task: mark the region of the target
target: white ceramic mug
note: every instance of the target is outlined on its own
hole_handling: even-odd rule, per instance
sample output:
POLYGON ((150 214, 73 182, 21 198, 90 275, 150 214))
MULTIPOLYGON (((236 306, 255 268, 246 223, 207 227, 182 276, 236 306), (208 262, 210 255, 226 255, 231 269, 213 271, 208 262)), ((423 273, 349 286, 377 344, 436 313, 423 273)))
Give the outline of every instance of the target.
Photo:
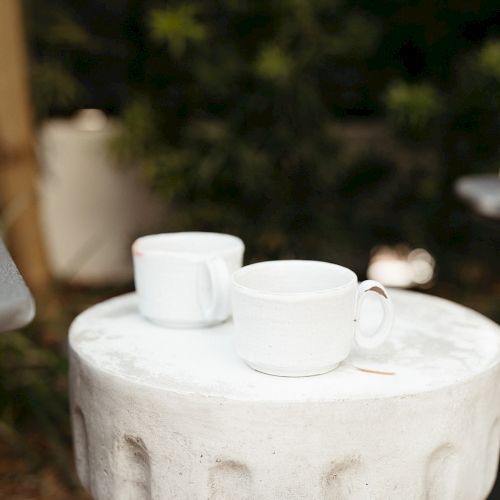
POLYGON ((378 282, 371 280, 363 281, 359 286, 355 273, 347 268, 330 263, 315 261, 290 260, 262 262, 243 267, 232 275, 232 304, 235 327, 237 352, 249 366, 261 372, 284 376, 306 376, 324 373, 334 369, 350 352, 353 339, 364 348, 376 347, 384 341, 390 332, 393 320, 393 310, 392 303, 384 287, 378 282), (359 318, 363 301, 369 292, 381 300, 384 314, 382 322, 372 334, 362 332, 359 326, 359 318))
POLYGON ((145 236, 136 240, 132 246, 134 266, 134 279, 139 302, 139 308, 142 315, 159 324, 172 327, 203 327, 219 323, 229 318, 231 309, 229 294, 231 273, 240 268, 242 264, 244 245, 241 239, 231 235, 206 232, 179 232, 145 236))

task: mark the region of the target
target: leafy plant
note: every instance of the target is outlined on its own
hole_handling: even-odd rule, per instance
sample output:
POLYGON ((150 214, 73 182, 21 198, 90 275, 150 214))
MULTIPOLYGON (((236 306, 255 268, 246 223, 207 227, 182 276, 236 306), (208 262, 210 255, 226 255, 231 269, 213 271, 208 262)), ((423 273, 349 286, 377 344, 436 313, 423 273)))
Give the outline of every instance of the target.
POLYGON ((398 81, 393 83, 388 89, 385 96, 385 101, 389 116, 393 121, 397 129, 404 131, 415 137, 430 137, 435 136, 435 128, 437 121, 444 109, 444 104, 440 95, 431 85, 426 83, 414 84, 398 81))

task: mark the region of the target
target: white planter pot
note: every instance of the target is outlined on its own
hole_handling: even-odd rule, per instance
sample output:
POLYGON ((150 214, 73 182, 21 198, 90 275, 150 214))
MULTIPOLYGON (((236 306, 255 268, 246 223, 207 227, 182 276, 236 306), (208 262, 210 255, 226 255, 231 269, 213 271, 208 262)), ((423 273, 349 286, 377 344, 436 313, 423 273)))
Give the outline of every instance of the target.
POLYGON ((152 230, 161 220, 164 205, 151 194, 145 182, 140 178, 136 169, 119 167, 110 152, 110 142, 119 130, 119 125, 111 121, 104 121, 102 116, 78 116, 72 119, 57 119, 46 121, 40 129, 38 138, 42 172, 40 180, 40 199, 41 221, 51 266, 56 278, 81 284, 98 286, 124 283, 132 279, 131 242, 139 235, 152 230))

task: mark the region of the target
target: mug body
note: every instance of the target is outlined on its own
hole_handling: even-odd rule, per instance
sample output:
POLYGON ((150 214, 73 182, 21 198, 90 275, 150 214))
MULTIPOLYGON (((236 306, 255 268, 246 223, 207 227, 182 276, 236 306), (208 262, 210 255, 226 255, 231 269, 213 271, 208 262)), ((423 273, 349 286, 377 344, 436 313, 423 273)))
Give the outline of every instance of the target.
POLYGON ((204 232, 180 232, 145 236, 136 240, 132 247, 134 266, 134 279, 141 314, 151 320, 162 325, 173 327, 199 327, 212 325, 226 320, 230 315, 229 304, 210 316, 202 304, 210 294, 215 293, 206 263, 219 258, 227 268, 228 276, 242 265, 244 245, 240 239, 232 235, 204 232))
POLYGON ((232 275, 232 299, 236 338, 236 349, 241 358, 254 369, 269 374, 285 376, 304 376, 324 373, 333 369, 348 356, 351 348, 355 326, 354 320, 357 295, 357 277, 350 269, 324 262, 295 260, 291 261, 270 261, 246 266, 232 275))

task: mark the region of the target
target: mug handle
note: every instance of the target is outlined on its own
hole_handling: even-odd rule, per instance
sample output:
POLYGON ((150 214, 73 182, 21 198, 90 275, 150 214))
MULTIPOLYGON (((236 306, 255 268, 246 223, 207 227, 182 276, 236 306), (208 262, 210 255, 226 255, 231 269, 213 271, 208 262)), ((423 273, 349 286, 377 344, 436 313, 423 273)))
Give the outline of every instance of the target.
POLYGON ((206 320, 215 320, 224 319, 229 312, 230 296, 229 292, 230 284, 230 274, 224 259, 216 258, 202 263, 208 275, 210 284, 208 296, 202 296, 201 287, 198 287, 198 300, 206 320))
POLYGON ((374 348, 382 344, 387 338, 392 328, 394 316, 393 304, 384 286, 379 282, 372 280, 365 280, 359 284, 358 288, 355 320, 356 324, 355 329, 355 341, 360 347, 368 349, 374 348), (383 318, 381 323, 377 328, 373 334, 367 334, 362 332, 360 326, 360 318, 362 306, 367 293, 374 293, 381 303, 383 308, 383 318))

